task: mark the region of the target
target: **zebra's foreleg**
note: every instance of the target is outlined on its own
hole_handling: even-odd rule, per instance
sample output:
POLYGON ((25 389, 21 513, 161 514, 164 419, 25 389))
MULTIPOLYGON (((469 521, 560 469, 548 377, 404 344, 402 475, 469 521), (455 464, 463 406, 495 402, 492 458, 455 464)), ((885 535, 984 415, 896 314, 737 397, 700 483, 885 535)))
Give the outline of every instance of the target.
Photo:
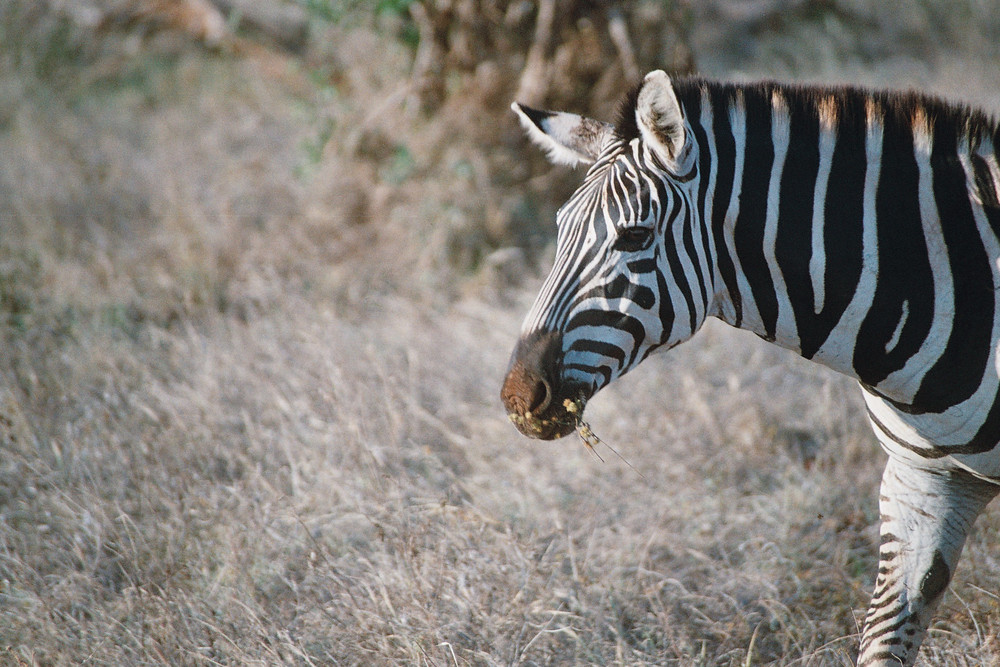
POLYGON ((963 472, 920 469, 890 456, 882 481, 880 494, 881 538, 878 575, 872 600, 865 619, 858 662, 859 667, 912 665, 936 607, 950 581, 971 525, 984 507, 997 493, 1000 488, 963 472))

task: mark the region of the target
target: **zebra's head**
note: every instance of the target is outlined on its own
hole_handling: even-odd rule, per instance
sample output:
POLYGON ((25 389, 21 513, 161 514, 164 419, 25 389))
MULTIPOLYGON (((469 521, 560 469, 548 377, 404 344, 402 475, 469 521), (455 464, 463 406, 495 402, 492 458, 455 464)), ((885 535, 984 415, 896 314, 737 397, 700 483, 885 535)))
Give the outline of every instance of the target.
POLYGON ((561 437, 574 430, 584 403, 603 387, 635 367, 655 349, 671 347, 691 337, 704 321, 711 299, 709 262, 697 224, 697 149, 670 80, 663 71, 649 73, 624 104, 616 126, 563 112, 538 111, 514 104, 513 108, 532 140, 546 149, 554 163, 591 163, 584 182, 557 213, 557 247, 554 265, 526 318, 500 395, 512 421, 524 435, 545 439, 561 437))

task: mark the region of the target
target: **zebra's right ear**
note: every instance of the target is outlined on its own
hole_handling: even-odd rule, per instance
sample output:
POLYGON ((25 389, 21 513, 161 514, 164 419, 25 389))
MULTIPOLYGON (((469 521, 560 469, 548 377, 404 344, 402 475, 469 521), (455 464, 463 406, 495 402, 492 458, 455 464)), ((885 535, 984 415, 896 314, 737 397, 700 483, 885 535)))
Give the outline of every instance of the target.
POLYGON ((638 93, 635 111, 636 123, 645 142, 669 164, 675 164, 686 142, 683 114, 669 77, 662 69, 647 73, 638 93))
POLYGON ((555 163, 573 166, 581 162, 589 164, 595 161, 600 154, 606 140, 613 132, 613 125, 566 112, 556 112, 533 109, 515 102, 511 106, 531 140, 546 151, 550 160, 555 163))

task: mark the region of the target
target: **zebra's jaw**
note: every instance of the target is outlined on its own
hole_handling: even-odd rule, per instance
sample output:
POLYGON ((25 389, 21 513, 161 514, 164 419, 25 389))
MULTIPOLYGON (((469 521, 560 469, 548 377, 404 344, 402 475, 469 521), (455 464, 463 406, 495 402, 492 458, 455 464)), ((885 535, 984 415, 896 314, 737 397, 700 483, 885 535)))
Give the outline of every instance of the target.
POLYGON ((522 338, 513 352, 509 368, 501 389, 501 399, 507 411, 509 419, 522 434, 533 438, 550 440, 562 437, 574 431, 582 418, 584 407, 592 392, 581 385, 564 381, 560 374, 558 361, 562 353, 562 336, 554 332, 534 333, 522 338))

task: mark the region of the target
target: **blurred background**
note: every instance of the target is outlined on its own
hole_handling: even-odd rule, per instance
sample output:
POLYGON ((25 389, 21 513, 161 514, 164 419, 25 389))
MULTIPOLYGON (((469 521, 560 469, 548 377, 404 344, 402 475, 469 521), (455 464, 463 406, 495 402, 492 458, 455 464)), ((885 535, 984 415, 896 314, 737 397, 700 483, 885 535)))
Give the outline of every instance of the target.
MULTIPOLYGON (((497 393, 518 328, 551 259, 555 213, 583 173, 551 165, 523 139, 508 106, 514 100, 611 119, 619 96, 650 68, 729 79, 770 78, 912 88, 1000 111, 1000 5, 994 0, 648 0, 0 0, 0 664, 672 665, 851 665, 876 566, 878 481, 883 463, 853 383, 713 322, 685 347, 653 360, 592 400, 587 419, 610 448, 591 453, 574 437, 546 444, 520 438, 505 418, 497 393)), ((1000 512, 981 517, 925 646, 923 665, 1000 664, 1000 512)))

